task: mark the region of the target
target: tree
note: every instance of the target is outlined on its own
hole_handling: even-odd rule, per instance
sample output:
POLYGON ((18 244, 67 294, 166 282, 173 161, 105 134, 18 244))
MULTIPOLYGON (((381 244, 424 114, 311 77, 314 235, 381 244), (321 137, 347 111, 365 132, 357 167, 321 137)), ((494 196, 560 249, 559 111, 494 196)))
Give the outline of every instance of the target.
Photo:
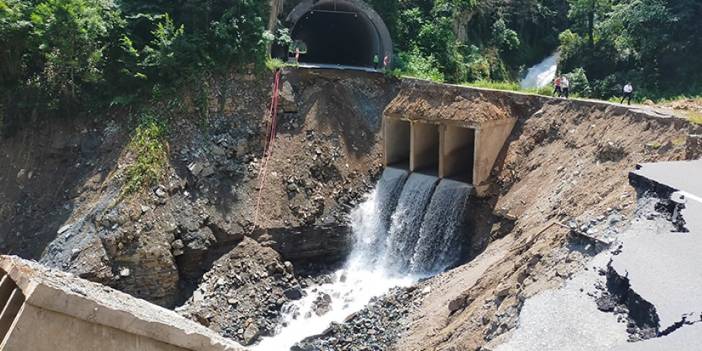
POLYGON ((42 76, 51 90, 72 98, 76 98, 80 85, 87 83, 97 83, 103 78, 102 70, 107 61, 103 53, 111 42, 113 31, 123 25, 119 10, 111 0, 47 0, 38 4, 30 14, 32 29, 30 38, 32 49, 40 58, 43 70, 42 76))
POLYGON ((576 30, 587 35, 590 47, 594 47, 595 43, 595 34, 596 22, 605 16, 611 9, 611 0, 569 0, 569 4, 570 8, 568 14, 568 18, 572 20, 576 30))
POLYGON ((27 12, 29 8, 27 1, 19 0, 0 0, 0 86, 4 87, 15 84, 19 79, 22 74, 22 59, 26 46, 27 37, 31 28, 31 23, 26 20, 27 12))

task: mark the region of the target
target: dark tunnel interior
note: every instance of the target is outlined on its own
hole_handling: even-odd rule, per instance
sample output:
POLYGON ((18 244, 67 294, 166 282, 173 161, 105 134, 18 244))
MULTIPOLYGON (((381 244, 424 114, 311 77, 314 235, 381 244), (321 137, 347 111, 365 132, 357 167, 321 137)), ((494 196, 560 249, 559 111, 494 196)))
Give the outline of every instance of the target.
POLYGON ((327 6, 321 6, 309 12, 299 19, 292 31, 292 39, 303 41, 307 47, 307 53, 300 56, 300 63, 321 64, 331 64, 352 66, 375 67, 374 58, 376 54, 381 64, 383 59, 381 52, 379 34, 372 22, 363 14, 352 8, 347 8, 327 6))

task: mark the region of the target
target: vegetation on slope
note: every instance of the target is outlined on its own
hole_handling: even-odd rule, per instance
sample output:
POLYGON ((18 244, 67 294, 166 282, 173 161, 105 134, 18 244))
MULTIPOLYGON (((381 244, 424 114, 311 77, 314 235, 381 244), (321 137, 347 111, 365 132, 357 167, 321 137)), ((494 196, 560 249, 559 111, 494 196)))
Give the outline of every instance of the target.
POLYGON ((155 186, 162 178, 168 164, 168 146, 166 140, 166 125, 163 120, 152 114, 143 114, 140 118, 139 123, 128 145, 127 150, 133 155, 134 160, 126 169, 126 179, 123 194, 128 195, 137 192, 145 187, 155 186))
POLYGON ((247 68, 252 64, 262 66, 265 58, 266 47, 265 24, 267 16, 267 2, 255 0, 183 0, 179 1, 101 0, 0 0, 0 104, 5 112, 1 119, 6 127, 39 112, 56 112, 60 115, 71 115, 85 110, 113 105, 128 105, 145 98, 158 97, 193 79, 203 72, 247 68))
POLYGON ((636 97, 656 99, 673 97, 677 95, 699 95, 702 91, 702 61, 695 56, 702 48, 702 37, 696 34, 702 32, 702 3, 695 0, 409 0, 402 1, 369 0, 386 20, 397 43, 399 69, 410 75, 457 83, 480 81, 516 81, 524 75, 527 68, 555 51, 561 52, 560 72, 577 77, 572 88, 581 96, 608 98, 618 95, 626 81, 631 81, 636 88, 636 97))
MULTIPOLYGON (((266 67, 266 46, 272 41, 290 39, 284 31, 273 34, 265 32, 268 13, 268 1, 250 0, 181 0, 177 1, 105 0, 0 0, 0 125, 7 127, 43 112, 56 112, 60 115, 74 115, 78 112, 114 105, 129 105, 152 97, 158 99, 186 83, 194 82, 204 73, 266 67)), ((680 95, 698 95, 702 89, 702 62, 695 55, 702 50, 702 3, 695 0, 367 0, 387 22, 396 44, 396 73, 455 83, 470 82, 515 82, 524 75, 526 69, 557 50, 561 53, 561 71, 574 77, 573 91, 578 95, 605 99, 618 95, 625 81, 633 81, 638 98, 669 98, 680 95)))

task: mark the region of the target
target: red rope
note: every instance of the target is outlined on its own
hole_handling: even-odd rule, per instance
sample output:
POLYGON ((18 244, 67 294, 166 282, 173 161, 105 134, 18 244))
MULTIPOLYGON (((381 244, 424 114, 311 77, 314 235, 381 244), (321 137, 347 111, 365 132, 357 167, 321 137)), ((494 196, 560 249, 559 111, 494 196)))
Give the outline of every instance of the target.
POLYGON ((262 193, 265 183, 267 172, 267 167, 273 151, 273 145, 276 137, 278 108, 280 81, 280 70, 277 70, 275 74, 270 112, 271 121, 267 136, 266 145, 263 158, 263 162, 258 174, 259 182, 259 188, 256 205, 254 219, 254 225, 252 231, 256 228, 258 221, 261 198, 262 193))

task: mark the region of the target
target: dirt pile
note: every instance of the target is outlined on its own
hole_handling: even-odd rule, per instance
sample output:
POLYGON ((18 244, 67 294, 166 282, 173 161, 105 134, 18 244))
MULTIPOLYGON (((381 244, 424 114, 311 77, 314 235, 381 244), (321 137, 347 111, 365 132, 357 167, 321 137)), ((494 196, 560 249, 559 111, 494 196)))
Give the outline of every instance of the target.
POLYGON ((287 302, 301 297, 301 288, 294 275, 293 267, 290 262, 284 262, 278 253, 271 248, 265 247, 250 239, 245 239, 232 250, 214 262, 212 269, 203 276, 199 285, 189 300, 176 310, 181 314, 215 330, 225 336, 233 339, 245 345, 250 345, 262 336, 270 336, 275 329, 280 308, 287 302))

